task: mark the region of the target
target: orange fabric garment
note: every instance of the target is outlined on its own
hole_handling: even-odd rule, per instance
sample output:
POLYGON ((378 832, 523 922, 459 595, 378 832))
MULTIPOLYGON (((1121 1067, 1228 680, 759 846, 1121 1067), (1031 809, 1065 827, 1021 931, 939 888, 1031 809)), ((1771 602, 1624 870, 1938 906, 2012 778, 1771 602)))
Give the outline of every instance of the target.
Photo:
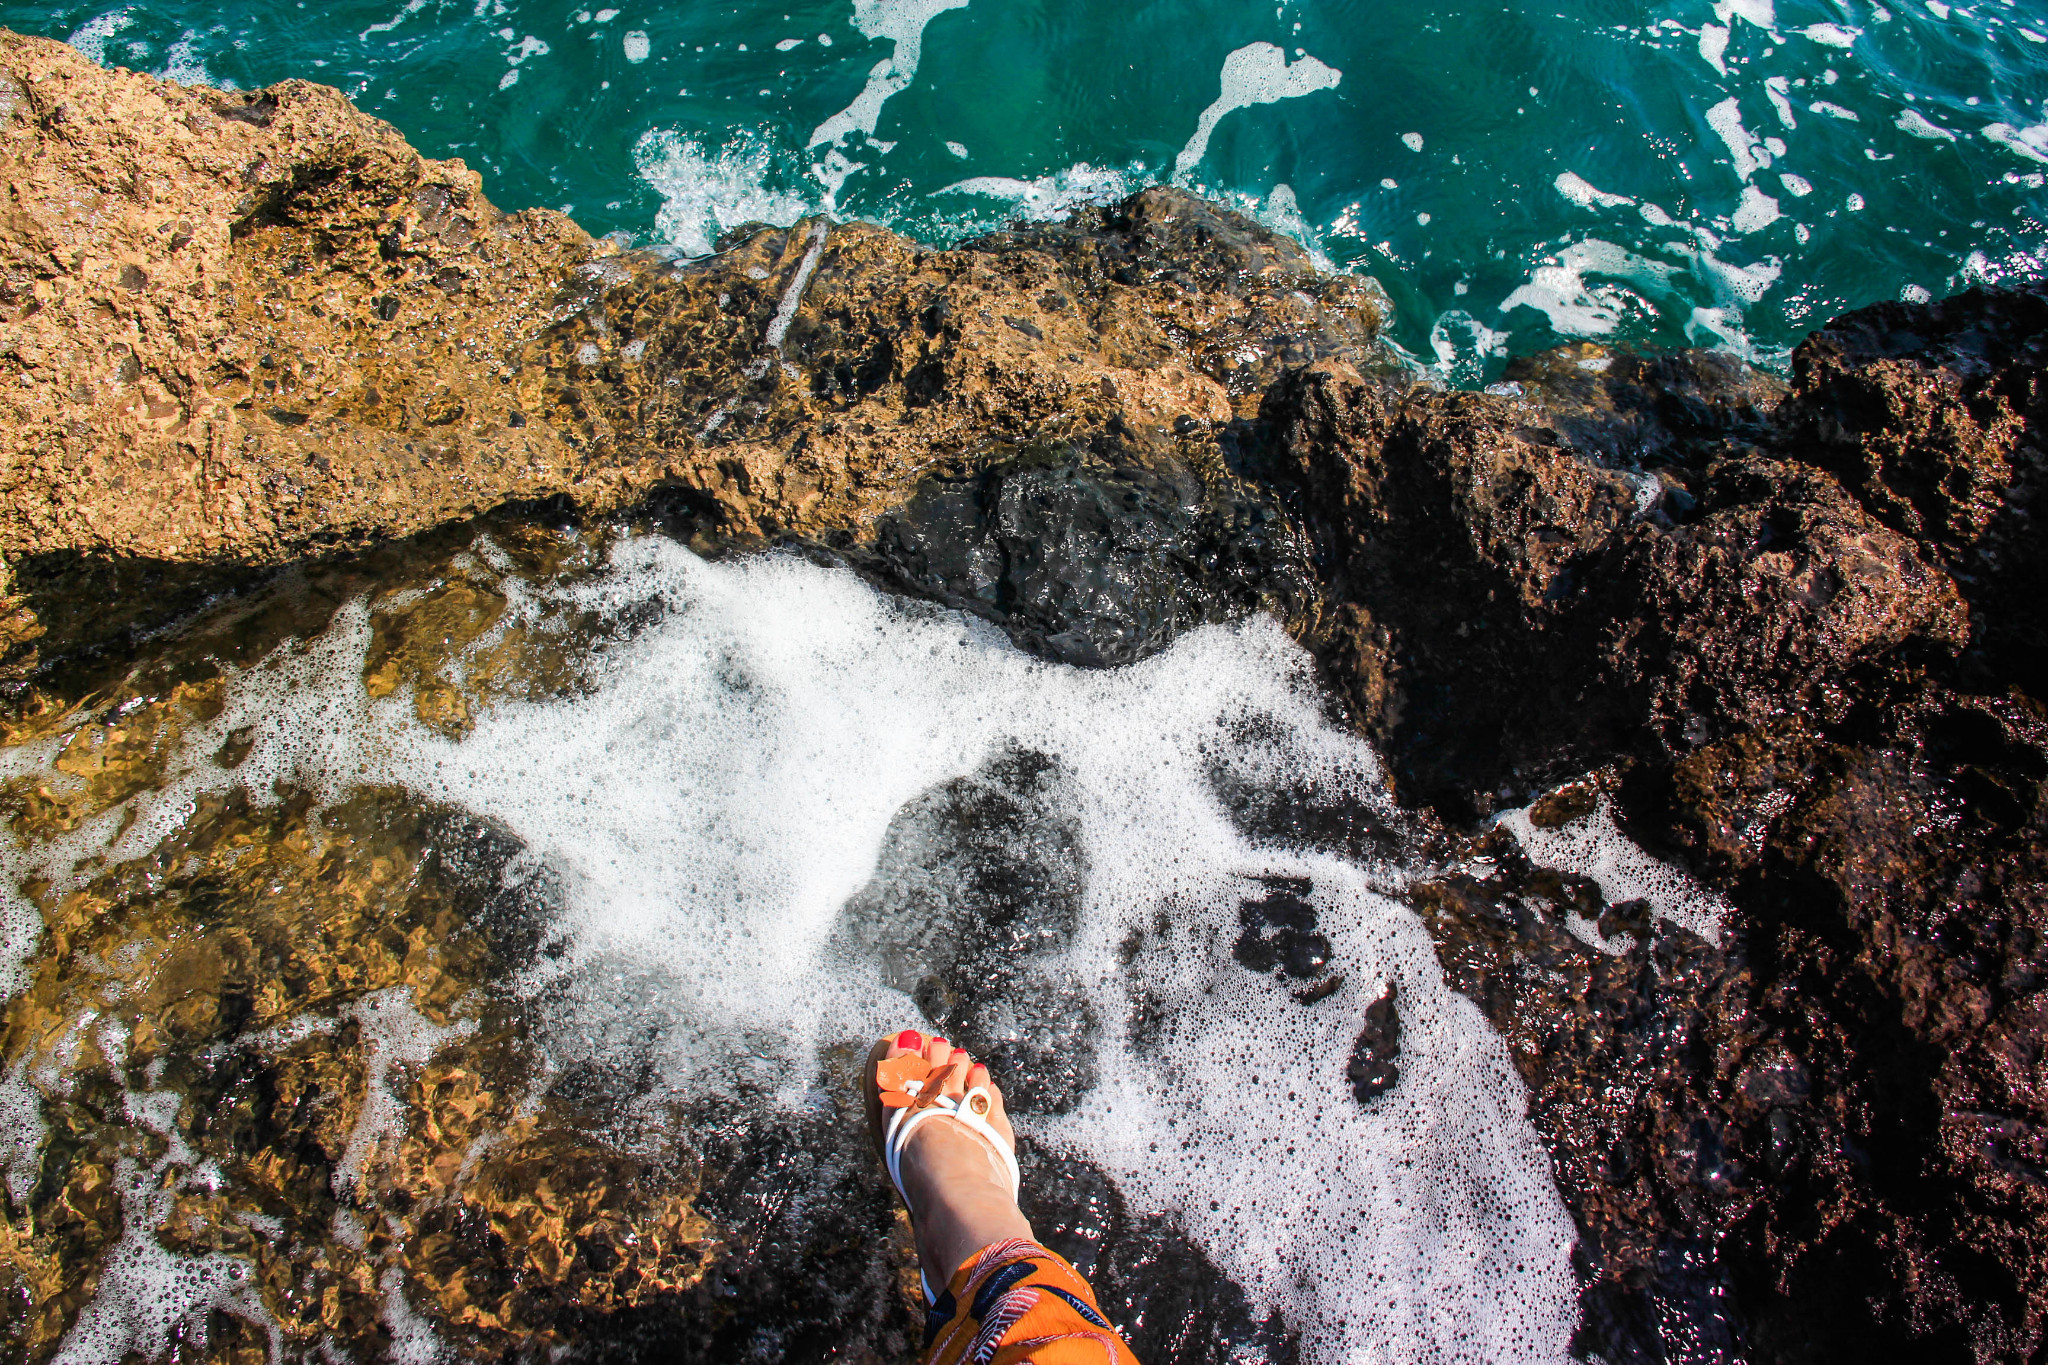
POLYGON ((928 1315, 924 1365, 1138 1365, 1127 1345, 1102 1315, 1089 1285, 1065 1259, 1029 1239, 1012 1239, 985 1247, 960 1265, 928 1315))

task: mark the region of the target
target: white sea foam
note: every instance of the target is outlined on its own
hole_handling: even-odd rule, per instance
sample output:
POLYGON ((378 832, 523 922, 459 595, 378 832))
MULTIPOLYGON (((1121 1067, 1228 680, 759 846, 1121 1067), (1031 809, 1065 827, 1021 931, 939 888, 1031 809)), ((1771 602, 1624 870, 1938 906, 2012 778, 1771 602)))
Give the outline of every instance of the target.
POLYGON ((25 1058, 12 1072, 0 1074, 0 1170, 11 1198, 20 1206, 25 1203, 39 1175, 38 1160, 48 1130, 41 1113, 41 1093, 29 1080, 28 1063, 25 1058))
POLYGON ((1723 25, 1707 24, 1702 27, 1698 41, 1698 50, 1701 57, 1721 75, 1727 75, 1725 54, 1730 38, 1730 27, 1723 25))
POLYGON ((196 30, 186 29, 166 51, 164 67, 156 74, 167 80, 186 86, 210 86, 218 89, 231 90, 235 88, 234 82, 213 76, 206 68, 201 49, 203 38, 196 30))
POLYGON ((1757 232, 1782 218, 1778 200, 1766 194, 1752 183, 1744 187, 1740 202, 1731 219, 1731 226, 1736 233, 1745 234, 1757 232))
POLYGON ((131 9, 122 8, 101 14, 87 21, 71 32, 65 41, 83 56, 96 63, 107 65, 106 45, 113 36, 129 27, 133 22, 131 9))
POLYGON ((391 31, 399 27, 404 21, 425 8, 426 0, 407 0, 406 4, 389 19, 371 24, 358 34, 358 41, 367 40, 371 34, 391 31))
POLYGON ((1907 109, 1902 112, 1894 123, 1896 127, 1912 136, 1927 140, 1956 142, 1956 134, 1933 123, 1917 110, 1907 109))
POLYGON ((1505 354, 1510 332, 1489 328, 1462 309, 1450 309, 1439 314, 1432 327, 1430 338, 1431 348, 1437 358, 1437 369, 1448 384, 1471 387, 1483 379, 1490 359, 1505 354))
POLYGON ((774 187, 774 182, 795 183, 799 178, 794 156, 777 149, 762 136, 742 136, 713 151, 670 130, 653 130, 641 136, 633 152, 638 173, 664 199, 654 225, 663 238, 689 256, 710 255, 721 231, 755 220, 785 227, 818 210, 802 193, 774 187))
POLYGON ((2021 156, 2048 165, 2048 122, 2022 129, 2006 123, 1998 122, 1986 126, 1982 131, 1985 138, 2021 156))
POLYGON ((1725 24, 1738 17, 1754 26, 1767 30, 1775 29, 1776 23, 1773 0, 1714 0, 1712 7, 1716 18, 1725 24))
POLYGON ((1636 200, 1630 196, 1606 192, 1598 189, 1572 171, 1564 171, 1555 178, 1554 185, 1559 193, 1572 202, 1584 207, 1617 207, 1636 204, 1636 200))
POLYGON ((1589 284, 1585 277, 1590 273, 1658 288, 1667 287, 1677 268, 1641 257, 1613 243, 1590 238, 1561 249, 1553 258, 1533 269, 1529 278, 1498 305, 1503 313, 1524 305, 1545 313, 1553 330, 1566 336, 1605 336, 1614 331, 1632 304, 1648 308, 1634 292, 1614 284, 1589 284))
POLYGON ((1272 103, 1336 88, 1343 74, 1306 53, 1290 64, 1283 49, 1268 42, 1256 42, 1228 53, 1221 70, 1219 95, 1198 117, 1196 129, 1175 160, 1175 180, 1184 180, 1203 159, 1216 125, 1229 113, 1255 105, 1272 103))
POLYGON ((336 1196, 347 1198, 388 1144, 395 1144, 402 1136, 403 1106, 390 1074, 395 1066, 425 1064, 440 1047, 473 1031, 474 1023, 463 1019, 439 1026, 421 1016, 413 1006, 411 989, 399 987, 372 994, 356 1002, 347 1013, 356 1021, 365 1051, 365 1099, 332 1177, 336 1196))
MULTIPOLYGON (((1277 1307, 1312 1361, 1564 1361, 1576 1318, 1571 1229, 1503 1044, 1471 1002, 1449 990, 1421 922, 1394 898, 1402 872, 1257 843, 1235 826, 1213 786, 1216 756, 1368 802, 1386 800, 1375 755, 1324 717, 1307 656, 1269 619, 1195 631, 1146 664, 1104 672, 1037 663, 981 622, 888 599, 844 573, 785 556, 707 563, 663 539, 618 544, 608 573, 545 593, 565 607, 656 612, 658 622, 605 652, 589 692, 561 701, 500 703, 459 743, 420 727, 405 696, 370 701, 360 679, 370 622, 361 602, 346 605, 317 640, 286 646, 232 682, 222 715, 190 736, 162 790, 130 801, 117 820, 7 857, 12 877, 38 867, 64 885, 89 844, 107 857, 152 846, 203 790, 237 783, 262 800, 284 780, 329 801, 362 784, 397 784, 502 824, 562 888, 556 929, 569 947, 543 983, 557 1004, 535 1026, 556 1059, 608 1052, 647 1059, 677 1095, 753 1073, 800 1103, 823 1045, 862 1040, 916 1019, 913 1002, 882 984, 878 965, 827 948, 845 901, 871 877, 891 818, 910 800, 1017 747, 1051 756, 1087 868, 1082 910, 1071 941, 1046 961, 1088 990, 1099 1026, 1099 1086, 1073 1115, 1024 1127, 1113 1171, 1136 1209, 1173 1214, 1261 1307, 1277 1307), (1313 1008, 1231 958, 1240 902, 1274 874, 1303 878, 1347 982, 1313 1008), (1403 1024, 1400 1083, 1362 1106, 1343 1076, 1364 1004, 1395 982, 1403 1024), (1154 1042, 1135 1048, 1123 1024, 1141 983, 1165 1020, 1154 1042), (206 759, 228 731, 247 727, 252 749, 233 774, 206 759), (737 1033, 755 1040, 760 1061, 726 1044, 737 1033)), ((232 1269, 207 1261, 152 1297, 102 1293, 69 1360, 96 1365, 204 1302, 236 1307, 232 1269)), ((363 1023, 375 1059, 423 1056, 433 1039, 400 1000, 376 996, 363 1023)), ((401 1280, 385 1280, 387 1323, 425 1358, 435 1346, 406 1315, 401 1280)), ((1658 873, 1625 858, 1588 864, 1623 890, 1658 873)), ((535 608, 534 593, 508 580, 507 629, 535 608)))
POLYGON ((853 24, 869 39, 888 39, 894 43, 892 54, 873 65, 866 84, 850 105, 821 122, 810 135, 806 146, 841 145, 855 130, 873 137, 884 103, 911 84, 921 62, 924 30, 939 14, 968 6, 969 0, 854 0, 853 24))
MULTIPOLYGON (((1008 207, 1007 217, 1024 221, 1052 221, 1062 218, 1083 205, 1111 203, 1128 195, 1133 185, 1126 173, 1114 167, 1097 167, 1083 161, 1055 173, 1030 180, 999 176, 981 176, 958 181, 932 192, 936 195, 975 196, 1004 202, 1008 207)), ((954 155, 966 156, 963 146, 954 155)))
POLYGON ((1804 36, 1817 43, 1834 48, 1843 49, 1852 48, 1861 30, 1832 23, 1818 23, 1801 30, 1804 36))
MULTIPOLYGON (((134 1356, 159 1359, 175 1330, 203 1351, 208 1310, 219 1310, 245 1319, 264 1329, 270 1340, 270 1360, 281 1359, 282 1338, 251 1282, 252 1270, 247 1261, 220 1254, 189 1256, 165 1250, 152 1231, 168 1220, 183 1182, 167 1178, 173 1166, 191 1157, 176 1141, 171 1151, 150 1166, 124 1156, 116 1163, 115 1180, 123 1211, 122 1235, 102 1258, 94 1293, 59 1344, 51 1365, 115 1365, 134 1356)), ((149 1112, 149 1096, 130 1096, 130 1116, 149 1112)), ((173 1113, 181 1097, 167 1091, 173 1113)))
POLYGON ((1718 946, 1729 906, 1682 871, 1651 856, 1627 837, 1616 824, 1609 804, 1603 796, 1593 812, 1554 829, 1536 826, 1527 807, 1500 813, 1495 821, 1515 835, 1532 863, 1593 880, 1609 904, 1645 899, 1654 918, 1668 920, 1718 946))
POLYGON ((1766 95, 1784 127, 1794 130, 1798 124, 1789 97, 1789 80, 1785 77, 1768 77, 1764 83, 1766 95))
POLYGON ((1731 96, 1707 110, 1706 119, 1709 125, 1725 144, 1730 154, 1730 164, 1740 180, 1748 181, 1755 172, 1771 165, 1771 154, 1756 136, 1745 127, 1738 100, 1731 96))

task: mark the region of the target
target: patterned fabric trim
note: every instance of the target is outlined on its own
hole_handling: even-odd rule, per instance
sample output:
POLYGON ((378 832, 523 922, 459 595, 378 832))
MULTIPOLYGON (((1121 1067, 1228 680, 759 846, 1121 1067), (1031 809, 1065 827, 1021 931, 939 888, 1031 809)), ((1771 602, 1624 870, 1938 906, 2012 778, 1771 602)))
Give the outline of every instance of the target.
POLYGON ((959 1267, 931 1311, 924 1362, 933 1365, 1137 1365, 1128 1348, 1103 1315, 1088 1284, 1067 1261, 1032 1240, 1012 1239, 983 1248, 959 1267))

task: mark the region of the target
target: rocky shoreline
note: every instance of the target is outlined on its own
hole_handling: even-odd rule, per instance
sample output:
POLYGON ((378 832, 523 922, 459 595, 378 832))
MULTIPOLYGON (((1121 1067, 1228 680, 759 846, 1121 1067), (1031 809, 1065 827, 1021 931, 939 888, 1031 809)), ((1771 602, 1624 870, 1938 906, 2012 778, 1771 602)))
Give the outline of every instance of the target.
MULTIPOLYGON (((298 82, 233 96, 100 69, 58 44, 0 33, 0 234, 6 664, 17 718, 69 702, 149 632, 286 564, 331 564, 508 507, 559 520, 631 515, 720 553, 778 542, 844 561, 886 587, 980 613, 1037 654, 1094 667, 1144 658, 1192 625, 1271 610, 1316 653, 1331 695, 1377 749, 1441 875, 1412 889, 1448 975, 1506 1035, 1581 1235, 1582 1349, 1608 1360, 1820 1361, 1899 1348, 1939 1361, 2032 1360, 2048 1335, 2048 721, 2040 501, 2048 474, 2048 288, 1861 309, 1814 333, 1780 380, 1713 353, 1637 356, 1582 345, 1523 360, 1487 395, 1421 384, 1376 338, 1387 304, 1371 281, 1325 276, 1288 240, 1173 190, 937 252, 871 226, 813 221, 741 234, 692 264, 592 240, 556 213, 497 213, 461 164, 429 162, 330 90, 298 82), (1561 825, 1599 808, 1735 907, 1719 945, 1532 864, 1490 816, 1534 802, 1530 819, 1561 825), (1585 914, 1623 951, 1604 954, 1565 928, 1585 914)), ((1305 799, 1239 814, 1275 839, 1354 850, 1388 834, 1305 799)), ((21 1246, 57 1234, 76 1184, 54 1170, 6 1212, 21 1246)), ((660 1210, 672 1244, 646 1283, 690 1290, 692 1214, 660 1210)), ((639 1305, 617 1274, 554 1321, 639 1305)), ((6 1063, 29 1047, 27 1018, 9 1011, 6 1063)))

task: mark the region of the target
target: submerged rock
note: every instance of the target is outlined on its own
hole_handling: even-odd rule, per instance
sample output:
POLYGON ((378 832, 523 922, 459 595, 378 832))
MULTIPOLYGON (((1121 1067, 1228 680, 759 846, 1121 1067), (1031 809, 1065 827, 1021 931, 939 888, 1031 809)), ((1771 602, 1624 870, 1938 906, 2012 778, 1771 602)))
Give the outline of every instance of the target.
POLYGON ((892 823, 871 883, 848 900, 835 928, 835 953, 875 964, 881 983, 910 995, 932 1028, 985 1061, 1002 1080, 1007 1105, 1019 1113, 1068 1111, 1095 1082, 1094 1036, 1098 1025, 1085 992, 1059 960, 1078 923, 1086 864, 1075 827, 1056 810, 1061 774, 1042 753, 1006 754, 977 776, 948 783, 905 808, 892 823))
POLYGON ((1399 1065, 1401 1026, 1396 1002, 1397 988, 1391 981, 1366 1007, 1364 1021, 1346 1066, 1346 1075, 1356 1099, 1363 1105, 1399 1081, 1399 1065))

